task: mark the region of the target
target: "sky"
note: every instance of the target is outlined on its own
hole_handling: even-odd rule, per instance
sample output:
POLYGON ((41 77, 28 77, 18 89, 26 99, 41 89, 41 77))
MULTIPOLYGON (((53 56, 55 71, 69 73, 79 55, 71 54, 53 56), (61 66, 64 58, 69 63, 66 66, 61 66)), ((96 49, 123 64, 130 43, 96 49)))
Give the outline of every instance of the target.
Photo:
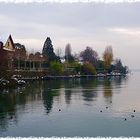
POLYGON ((123 64, 128 66, 131 69, 140 69, 140 6, 140 2, 128 3, 129 2, 115 3, 109 3, 107 4, 103 2, 99 3, 93 2, 87 2, 83 3, 79 2, 75 3, 44 2, 42 3, 34 2, 26 3, 22 2, 18 3, 10 2, 0 2, 0 41, 6 42, 7 39, 10 33, 11 34, 15 43, 18 42, 25 45, 26 49, 30 52, 42 51, 43 45, 47 37, 50 37, 55 51, 60 47, 63 55, 67 43, 71 43, 72 52, 73 54, 82 52, 87 46, 98 52, 100 58, 102 58, 102 55, 106 47, 111 45, 113 49, 114 59, 119 58, 122 60, 123 64))

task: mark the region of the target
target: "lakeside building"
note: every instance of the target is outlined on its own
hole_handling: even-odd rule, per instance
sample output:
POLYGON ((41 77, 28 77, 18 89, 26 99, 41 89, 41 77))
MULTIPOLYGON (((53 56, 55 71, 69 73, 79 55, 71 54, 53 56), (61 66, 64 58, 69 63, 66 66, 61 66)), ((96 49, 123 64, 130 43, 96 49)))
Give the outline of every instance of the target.
POLYGON ((14 67, 14 62, 15 50, 15 46, 12 38, 10 34, 5 44, 4 46, 2 41, 1 43, 0 41, 0 57, 1 55, 0 68, 3 69, 12 70, 14 67))
POLYGON ((27 55, 26 48, 25 50, 25 46, 18 43, 14 43, 14 42, 11 35, 10 34, 4 46, 4 43, 0 41, 0 55, 1 59, 0 64, 0 68, 1 70, 18 71, 24 71, 28 70, 33 71, 42 71, 43 69, 43 64, 44 60, 42 54, 39 54, 39 53, 27 55))

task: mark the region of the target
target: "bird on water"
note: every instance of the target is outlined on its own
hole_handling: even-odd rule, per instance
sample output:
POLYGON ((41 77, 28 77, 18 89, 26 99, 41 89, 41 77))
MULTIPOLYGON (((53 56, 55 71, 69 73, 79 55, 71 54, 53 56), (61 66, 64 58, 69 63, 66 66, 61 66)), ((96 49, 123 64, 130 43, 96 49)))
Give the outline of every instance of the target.
POLYGON ((135 115, 131 115, 132 119, 134 116, 135 115))

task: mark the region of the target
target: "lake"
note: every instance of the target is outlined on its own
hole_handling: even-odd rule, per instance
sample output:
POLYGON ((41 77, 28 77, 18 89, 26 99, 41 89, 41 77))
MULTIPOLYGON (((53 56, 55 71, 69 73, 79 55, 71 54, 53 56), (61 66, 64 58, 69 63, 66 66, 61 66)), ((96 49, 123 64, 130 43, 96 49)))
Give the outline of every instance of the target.
POLYGON ((136 72, 126 77, 120 77, 105 79, 101 78, 95 79, 82 79, 60 80, 40 81, 36 81, 28 83, 26 87, 21 87, 14 89, 8 89, 0 91, 0 136, 2 137, 9 136, 16 137, 18 136, 23 137, 27 137, 31 136, 40 137, 40 136, 47 137, 55 136, 60 137, 71 137, 75 136, 86 137, 95 137, 99 136, 106 137, 118 137, 122 136, 129 137, 139 137, 140 123, 140 72, 136 72))

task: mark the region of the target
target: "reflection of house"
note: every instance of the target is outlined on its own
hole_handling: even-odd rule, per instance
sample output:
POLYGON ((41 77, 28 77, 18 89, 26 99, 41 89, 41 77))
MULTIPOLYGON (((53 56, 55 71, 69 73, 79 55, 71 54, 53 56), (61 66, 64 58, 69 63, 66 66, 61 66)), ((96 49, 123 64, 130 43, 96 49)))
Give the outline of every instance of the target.
POLYGON ((4 46, 2 42, 0 42, 0 49, 1 63, 2 64, 1 67, 10 69, 10 70, 14 68, 14 60, 15 52, 15 48, 11 35, 10 35, 6 43, 5 44, 4 46))

